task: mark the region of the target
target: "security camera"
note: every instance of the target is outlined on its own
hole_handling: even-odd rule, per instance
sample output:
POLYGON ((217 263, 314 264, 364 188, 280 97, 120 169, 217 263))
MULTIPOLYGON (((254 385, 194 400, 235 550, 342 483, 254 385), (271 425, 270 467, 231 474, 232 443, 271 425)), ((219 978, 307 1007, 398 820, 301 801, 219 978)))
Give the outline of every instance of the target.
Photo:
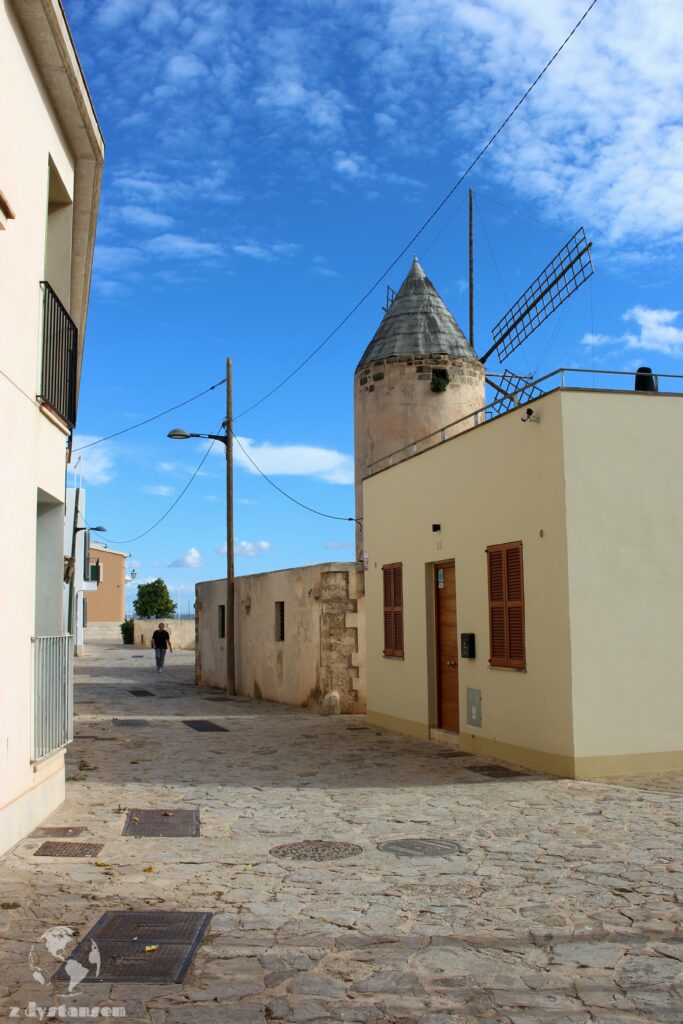
POLYGON ((540 418, 534 411, 532 407, 527 407, 524 414, 521 418, 522 422, 529 422, 540 423, 540 418))

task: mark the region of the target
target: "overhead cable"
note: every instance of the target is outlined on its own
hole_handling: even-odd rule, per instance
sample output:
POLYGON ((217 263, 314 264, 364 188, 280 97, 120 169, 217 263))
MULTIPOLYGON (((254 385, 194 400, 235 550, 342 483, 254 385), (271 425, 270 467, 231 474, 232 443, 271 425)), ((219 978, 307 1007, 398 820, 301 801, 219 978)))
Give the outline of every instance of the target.
MULTIPOLYGON (((180 501, 190 487, 197 476, 216 442, 212 440, 194 472, 192 474, 184 488, 160 518, 145 531, 135 537, 123 539, 111 539, 111 543, 120 544, 128 544, 138 540, 152 532, 170 513, 180 501)), ((106 542, 109 543, 109 537, 106 542)))
POLYGON ((259 467, 243 446, 239 438, 231 431, 234 440, 244 455, 254 468, 261 476, 265 480, 275 489, 286 498, 297 505, 312 513, 325 518, 335 520, 351 522, 359 522, 353 517, 349 516, 343 517, 322 512, 312 507, 307 505, 295 498, 280 487, 259 467))
POLYGON ((226 378, 224 378, 197 394, 146 419, 108 435, 73 449, 74 452, 78 452, 136 429, 160 418, 175 410, 187 405, 220 386, 226 382, 226 378))
POLYGON ((286 384, 312 360, 317 354, 342 328, 350 320, 418 239, 483 157, 501 133, 576 32, 599 0, 592 0, 573 28, 486 143, 478 152, 463 173, 397 255, 351 309, 309 354, 284 378, 255 402, 240 412, 233 418, 233 422, 249 413, 259 406, 286 384))

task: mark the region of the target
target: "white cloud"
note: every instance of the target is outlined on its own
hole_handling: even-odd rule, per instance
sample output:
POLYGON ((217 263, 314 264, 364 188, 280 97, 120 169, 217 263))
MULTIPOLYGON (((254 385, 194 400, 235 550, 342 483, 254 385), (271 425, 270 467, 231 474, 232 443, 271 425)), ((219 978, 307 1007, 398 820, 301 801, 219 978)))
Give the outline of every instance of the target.
MULTIPOLYGON (((354 465, 352 456, 329 449, 305 445, 276 445, 269 442, 257 443, 248 438, 239 437, 239 441, 243 448, 265 474, 272 476, 307 476, 317 478, 334 484, 349 484, 354 482, 354 465)), ((234 451, 234 459, 236 464, 252 473, 257 472, 237 444, 234 451)))
POLYGON ((206 65, 194 54, 179 54, 170 59, 167 66, 167 73, 170 80, 179 83, 185 83, 197 78, 206 76, 208 72, 206 65))
MULTIPOLYGON (((611 246, 637 240, 655 243, 670 239, 680 242, 683 225, 683 79, 678 71, 683 64, 680 0, 604 0, 596 6, 488 153, 482 165, 521 195, 539 203, 545 215, 582 222, 611 246)), ((384 38, 373 40, 373 71, 376 76, 378 105, 386 118, 399 118, 403 129, 395 144, 411 147, 422 122, 419 116, 425 97, 435 97, 437 110, 429 110, 430 125, 439 111, 451 125, 445 133, 459 141, 458 171, 498 125, 587 7, 583 0, 551 4, 530 0, 480 0, 476 3, 453 3, 449 0, 389 0, 384 38), (446 97, 462 97, 453 104, 446 97)))
POLYGON ((142 492, 152 495, 165 497, 172 496, 175 492, 174 488, 166 485, 152 485, 141 488, 142 492))
POLYGON ((168 462, 162 461, 163 462, 158 462, 156 466, 157 470, 164 472, 174 472, 177 468, 177 464, 172 462, 168 462))
POLYGON ((232 248, 237 254, 248 256, 261 261, 271 262, 283 257, 290 256, 297 252, 300 247, 292 243, 278 243, 270 244, 251 241, 239 244, 234 244, 232 248))
POLYGON ((102 273, 113 273, 129 270, 140 262, 142 256, 138 249, 131 246, 117 246, 101 244, 97 244, 95 249, 94 262, 94 268, 98 275, 102 273))
POLYGON ((132 225, 142 227, 156 229, 166 228, 172 226, 173 220, 170 216, 156 212, 140 206, 132 204, 127 204, 120 207, 120 213, 123 220, 132 225))
POLYGON ((601 334, 594 335, 586 334, 579 342, 586 347, 613 345, 630 350, 654 351, 669 355, 678 356, 683 355, 683 326, 678 326, 674 323, 681 315, 680 311, 664 309, 651 309, 638 305, 623 313, 622 319, 627 322, 635 322, 639 332, 627 331, 617 336, 601 334))
MULTIPOLYGON (((273 549, 272 544, 266 540, 254 541, 235 540, 235 557, 257 557, 273 549)), ((218 554, 225 556, 227 552, 227 544, 224 544, 215 549, 218 554)))
POLYGON ((190 547, 183 556, 169 563, 169 567, 194 568, 202 567, 202 559, 198 550, 194 547, 190 547))
POLYGON ((112 446, 105 441, 91 447, 85 447, 100 439, 96 436, 75 434, 73 441, 73 447, 74 451, 69 471, 74 479, 81 478, 84 484, 95 486, 109 483, 113 478, 114 459, 112 446), (75 450, 80 448, 84 448, 83 452, 75 450))
POLYGON ((145 243, 145 247, 154 254, 166 257, 178 257, 191 259, 214 258, 222 255, 222 247, 216 243, 203 242, 188 236, 166 233, 151 239, 145 243))

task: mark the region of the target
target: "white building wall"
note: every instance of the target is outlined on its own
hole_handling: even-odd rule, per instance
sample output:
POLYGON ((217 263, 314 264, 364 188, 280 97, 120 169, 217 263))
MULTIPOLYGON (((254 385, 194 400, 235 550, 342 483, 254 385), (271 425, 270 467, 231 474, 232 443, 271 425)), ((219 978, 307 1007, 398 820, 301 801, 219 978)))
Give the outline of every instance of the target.
POLYGON ((45 276, 49 170, 51 162, 69 196, 74 194, 74 161, 29 46, 15 18, 15 4, 0 0, 0 188, 15 214, 0 232, 0 406, 0 433, 5 442, 0 450, 0 475, 6 488, 0 506, 0 550, 6 583, 2 620, 2 666, 0 670, 0 854, 47 816, 64 798, 64 756, 61 750, 38 766, 31 763, 33 648, 32 639, 37 630, 63 633, 63 548, 65 477, 68 429, 41 411, 36 400, 41 380, 42 280, 45 276))

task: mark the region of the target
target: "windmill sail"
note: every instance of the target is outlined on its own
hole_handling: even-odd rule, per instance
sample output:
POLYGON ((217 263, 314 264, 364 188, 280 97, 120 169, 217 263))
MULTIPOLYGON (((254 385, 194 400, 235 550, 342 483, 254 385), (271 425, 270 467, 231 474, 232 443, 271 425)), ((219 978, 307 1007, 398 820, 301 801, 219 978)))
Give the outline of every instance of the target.
POLYGON ((518 375, 506 369, 501 376, 499 385, 489 377, 486 378, 488 384, 496 393, 494 400, 487 407, 487 418, 494 418, 501 414, 528 402, 545 393, 535 383, 527 378, 518 375))
POLYGON ((587 241, 584 229, 580 228, 550 262, 538 277, 493 328, 493 344, 481 359, 482 364, 496 350, 501 363, 513 352, 568 298, 594 273, 590 253, 591 243, 587 241))

